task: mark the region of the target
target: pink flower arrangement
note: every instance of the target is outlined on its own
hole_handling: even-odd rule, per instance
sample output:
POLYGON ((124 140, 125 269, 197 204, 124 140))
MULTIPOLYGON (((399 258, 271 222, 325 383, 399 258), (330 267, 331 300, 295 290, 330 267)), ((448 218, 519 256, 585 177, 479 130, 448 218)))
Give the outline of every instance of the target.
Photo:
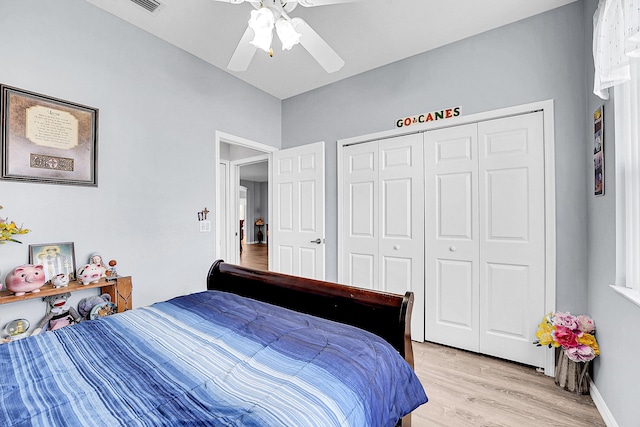
POLYGON ((577 362, 586 362, 592 360, 600 354, 599 347, 595 338, 595 322, 587 315, 574 316, 567 312, 555 312, 545 316, 539 326, 536 336, 538 339, 533 343, 539 346, 558 347, 563 347, 568 358, 577 362))

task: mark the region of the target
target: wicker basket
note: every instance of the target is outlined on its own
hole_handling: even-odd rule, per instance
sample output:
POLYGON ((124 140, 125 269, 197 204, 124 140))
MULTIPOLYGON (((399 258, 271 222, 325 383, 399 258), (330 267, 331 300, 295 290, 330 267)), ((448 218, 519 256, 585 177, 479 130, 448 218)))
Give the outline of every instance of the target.
POLYGON ((560 348, 560 352, 555 371, 555 384, 566 390, 580 394, 589 394, 590 379, 589 372, 589 368, 590 362, 576 362, 568 358, 565 352, 564 348, 560 348))

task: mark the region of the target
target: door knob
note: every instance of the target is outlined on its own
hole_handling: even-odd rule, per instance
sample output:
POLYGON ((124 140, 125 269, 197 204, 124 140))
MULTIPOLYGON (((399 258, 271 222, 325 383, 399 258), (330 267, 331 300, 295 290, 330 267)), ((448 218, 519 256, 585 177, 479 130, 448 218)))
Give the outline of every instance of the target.
POLYGON ((312 243, 321 244, 322 242, 323 241, 319 238, 316 239, 309 242, 312 243))
POLYGON ((455 252, 456 251, 456 247, 455 246, 452 246, 448 249, 452 252, 455 252))
POLYGON ((393 248, 394 250, 398 250, 400 249, 400 245, 394 245, 393 248))

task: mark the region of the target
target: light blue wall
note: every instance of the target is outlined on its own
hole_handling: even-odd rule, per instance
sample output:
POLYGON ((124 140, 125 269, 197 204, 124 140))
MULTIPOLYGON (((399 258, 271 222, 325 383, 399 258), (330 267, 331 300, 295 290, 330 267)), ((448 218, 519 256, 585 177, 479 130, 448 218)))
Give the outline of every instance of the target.
MULTIPOLYGON (((640 340, 636 339, 635 329, 640 323, 640 308, 613 291, 609 285, 614 283, 616 275, 616 253, 615 207, 616 202, 615 167, 615 139, 614 124, 615 116, 613 90, 609 101, 604 101, 593 95, 592 25, 593 15, 598 4, 597 0, 587 0, 585 4, 584 22, 585 28, 585 68, 588 72, 585 91, 587 95, 585 116, 590 117, 599 105, 604 105, 605 147, 605 195, 596 197, 589 186, 588 210, 588 311, 596 321, 597 329, 597 337, 602 353, 594 362, 594 380, 598 390, 603 397, 617 424, 623 426, 640 426, 640 392, 638 386, 640 382, 640 371, 637 357, 632 356, 640 353, 640 340)), ((593 180, 593 159, 592 146, 585 150, 585 162, 589 185, 593 180)), ((592 124, 590 120, 586 128, 591 139, 592 124)))
POLYGON ((549 99, 554 99, 555 124, 557 203, 557 294, 558 308, 583 313, 587 307, 587 255, 586 251, 587 199, 584 158, 586 118, 584 114, 585 96, 583 4, 576 3, 413 57, 283 101, 282 147, 289 147, 325 140, 327 149, 327 197, 327 279, 337 279, 337 203, 336 140, 392 129, 397 118, 453 106, 461 106, 464 115, 549 99))
MULTIPOLYGON (((75 242, 77 261, 84 263, 91 252, 100 251, 106 259, 117 258, 120 273, 133 276, 135 306, 145 305, 177 295, 204 289, 206 272, 215 258, 214 233, 199 233, 197 212, 206 208, 215 213, 214 142, 216 130, 275 146, 280 145, 280 101, 252 87, 232 76, 82 0, 0 0, 0 83, 99 108, 99 188, 92 188, 0 181, 0 205, 6 207, 0 213, 25 224, 34 231, 23 237, 24 245, 9 244, 0 246, 0 269, 3 275, 11 268, 27 262, 29 243, 75 242)), ((36 324, 45 314, 44 302, 34 300, 1 306, 0 328, 11 319, 24 316, 36 324)), ((74 296, 74 301, 86 295, 84 291, 74 296)))

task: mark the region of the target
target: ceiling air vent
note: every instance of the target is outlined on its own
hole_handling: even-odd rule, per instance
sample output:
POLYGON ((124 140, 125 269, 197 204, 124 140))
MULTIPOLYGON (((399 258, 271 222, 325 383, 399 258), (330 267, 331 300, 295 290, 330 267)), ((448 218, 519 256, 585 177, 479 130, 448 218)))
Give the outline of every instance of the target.
POLYGON ((155 0, 129 0, 133 3, 143 8, 149 12, 154 13, 158 11, 158 10, 162 8, 163 4, 155 0))

